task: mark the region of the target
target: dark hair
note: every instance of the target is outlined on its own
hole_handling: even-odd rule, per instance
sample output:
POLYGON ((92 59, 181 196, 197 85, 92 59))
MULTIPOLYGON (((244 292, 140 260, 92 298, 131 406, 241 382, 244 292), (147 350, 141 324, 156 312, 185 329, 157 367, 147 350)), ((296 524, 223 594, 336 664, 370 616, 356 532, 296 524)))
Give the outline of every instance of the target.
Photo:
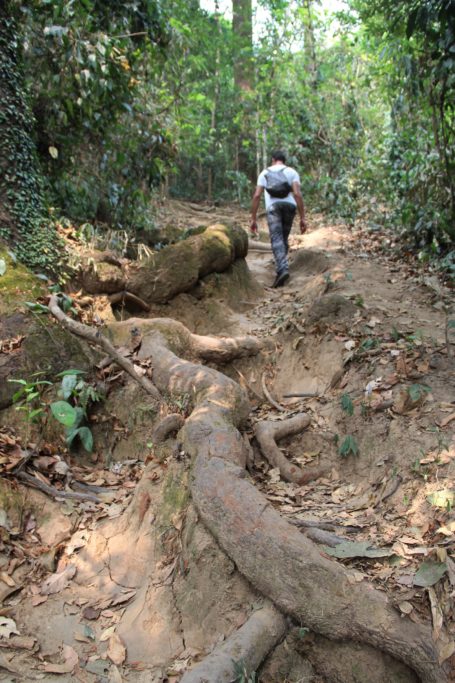
POLYGON ((286 156, 284 152, 280 150, 277 150, 272 153, 272 160, 277 161, 282 161, 284 164, 286 161, 286 156))

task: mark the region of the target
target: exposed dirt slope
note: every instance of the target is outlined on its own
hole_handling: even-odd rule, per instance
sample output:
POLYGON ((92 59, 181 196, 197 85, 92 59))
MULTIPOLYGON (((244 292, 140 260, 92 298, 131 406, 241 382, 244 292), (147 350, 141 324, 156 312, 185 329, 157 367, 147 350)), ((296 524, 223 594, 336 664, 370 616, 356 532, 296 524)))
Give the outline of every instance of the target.
MULTIPOLYGON (((247 391, 254 410, 245 430, 251 441, 250 475, 271 504, 308 536, 321 531, 327 553, 338 552, 342 561, 355 569, 353 590, 369 579, 414 623, 430 624, 442 658, 450 665, 455 639, 454 608, 455 566, 453 557, 455 448, 455 375, 446 340, 445 291, 435 292, 434 281, 378 254, 368 239, 313 218, 309 234, 292 238, 291 281, 279 291, 267 288, 273 280, 271 253, 251 250, 247 261, 257 284, 237 272, 207 277, 197 290, 153 309, 152 315, 178 318, 194 333, 254 334, 265 343, 262 353, 223 365, 220 369, 247 391), (263 459, 253 433, 257 420, 276 419, 303 411, 311 415, 311 425, 302 434, 278 443, 290 460, 303 469, 320 469, 323 475, 307 485, 287 482, 263 459), (426 580, 421 579, 423 563, 427 568, 426 580)), ((116 385, 93 423, 99 458, 97 471, 71 464, 75 477, 110 489, 102 504, 50 503, 42 494, 3 503, 11 527, 20 528, 25 563, 15 562, 6 545, 1 567, 23 590, 4 598, 4 614, 14 619, 21 636, 30 639, 11 647, 5 638, 0 680, 42 680, 44 662, 62 662, 68 645, 79 656, 79 667, 57 675, 48 664, 44 680, 179 682, 183 672, 235 632, 259 606, 269 604, 253 590, 198 520, 198 515, 188 498, 190 463, 185 446, 173 437, 154 443, 153 427, 162 417, 145 393, 129 382, 122 386, 116 385), (58 569, 73 564, 77 571, 65 589, 45 597, 41 582, 59 557, 58 569)), ((306 624, 297 622, 259 671, 261 683, 401 682, 418 680, 407 668, 375 650, 330 643, 307 632, 306 624)), ((248 220, 240 210, 204 211, 173 202, 169 214, 187 228, 189 214, 195 224, 248 220)), ((168 402, 169 411, 189 415, 193 398, 190 392, 168 402)), ((11 424, 16 417, 3 411, 3 424, 11 424)))

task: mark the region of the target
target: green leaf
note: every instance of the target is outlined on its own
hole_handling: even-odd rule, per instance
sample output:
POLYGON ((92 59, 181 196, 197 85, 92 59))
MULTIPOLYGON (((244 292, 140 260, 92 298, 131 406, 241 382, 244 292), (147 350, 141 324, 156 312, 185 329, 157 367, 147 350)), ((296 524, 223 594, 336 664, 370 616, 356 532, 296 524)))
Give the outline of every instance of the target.
POLYGON ((50 408, 53 415, 60 423, 67 427, 70 427, 74 425, 77 417, 77 413, 75 408, 65 401, 58 401, 51 404, 50 408))
POLYGON ((48 307, 38 303, 34 302, 25 302, 25 304, 31 311, 41 313, 49 313, 49 311, 48 307))
POLYGON ((349 394, 348 393, 344 393, 341 397, 341 401, 340 401, 342 409, 349 415, 352 416, 354 412, 354 406, 351 398, 349 394))
POLYGON ((447 570, 447 565, 445 562, 425 561, 421 565, 415 575, 413 583, 414 586, 425 587, 433 586, 443 577, 447 570))
POLYGON ((384 548, 377 548, 371 547, 369 542, 355 542, 345 541, 332 548, 327 546, 323 546, 324 552, 330 555, 341 559, 362 557, 369 558, 387 557, 393 554, 392 550, 384 548))
POLYGON ((91 431, 88 427, 84 426, 78 429, 78 435, 81 440, 82 444, 84 448, 87 452, 91 452, 93 449, 93 436, 91 431))
POLYGON ((4 259, 0 259, 0 276, 3 276, 5 273, 7 269, 6 263, 4 259))
POLYGON ((354 455, 358 455, 359 451, 357 443, 355 439, 352 435, 347 435, 339 447, 338 452, 340 456, 345 457, 351 453, 354 455))
POLYGON ((64 377, 68 375, 79 375, 86 374, 86 371, 84 371, 76 369, 69 369, 57 374, 56 377, 64 377))
POLYGON ((71 395, 77 383, 77 375, 72 375, 68 374, 63 377, 61 385, 62 391, 62 395, 64 399, 68 399, 71 395))
POLYGON ((408 387, 408 392, 411 399, 414 403, 420 400, 424 393, 428 393, 432 390, 427 385, 419 384, 413 384, 408 387))

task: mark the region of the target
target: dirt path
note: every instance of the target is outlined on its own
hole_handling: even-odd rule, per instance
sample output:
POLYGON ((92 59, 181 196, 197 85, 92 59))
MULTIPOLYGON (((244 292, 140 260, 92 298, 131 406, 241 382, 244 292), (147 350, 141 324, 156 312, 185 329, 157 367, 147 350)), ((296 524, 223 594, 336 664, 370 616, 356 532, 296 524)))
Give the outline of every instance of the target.
MULTIPOLYGON (((247 260, 255 283, 230 281, 228 276, 208 276, 203 296, 181 295, 168 305, 154 308, 152 314, 180 319, 192 332, 233 335, 252 334, 264 340, 267 348, 259 357, 236 360, 222 370, 247 389, 253 406, 248 431, 255 457, 250 474, 269 502, 310 536, 315 527, 327 532, 325 551, 354 568, 357 583, 368 579, 416 623, 430 622, 442 656, 447 662, 455 650, 454 592, 455 584, 454 530, 455 420, 455 371, 446 343, 446 293, 433 279, 378 253, 378 243, 314 216, 307 235, 291 237, 291 280, 279 291, 268 288, 275 274, 270 252, 250 250, 247 260), (255 422, 305 411, 312 417, 310 429, 279 444, 295 465, 324 471, 317 480, 303 485, 282 481, 278 470, 266 464, 253 437, 255 422), (273 407, 264 392, 264 385, 281 410, 273 407)), ((23 590, 4 601, 3 616, 13 619, 23 641, 0 652, 0 680, 119 681, 177 682, 185 669, 242 624, 255 604, 247 585, 208 535, 198 531, 190 543, 185 502, 163 524, 160 503, 178 495, 172 486, 188 477, 189 466, 181 449, 157 457, 150 443, 150 406, 127 386, 110 400, 106 412, 116 417, 120 437, 109 443, 111 463, 103 453, 100 469, 80 468, 80 479, 112 489, 102 505, 52 503, 35 493, 36 520, 21 541, 28 551, 35 541, 49 550, 36 553, 35 562, 3 566, 23 590), (124 516, 143 472, 145 460, 155 462, 153 477, 156 484, 141 515, 154 529, 139 538, 124 516), (42 594, 43 568, 54 568, 74 566, 78 573, 52 594, 42 594), (185 543, 194 554, 187 566, 178 566, 185 543), (166 550, 158 543, 159 520, 168 535, 166 550), (46 533, 46 519, 52 516, 53 528, 46 533), (190 587, 184 586, 183 577, 190 576, 190 587), (81 666, 74 672, 74 656, 81 666)), ((346 669, 323 671, 303 640, 297 649, 294 642, 268 659, 259 679, 263 683, 310 681, 352 680, 346 669)), ((167 220, 195 226, 220 220, 247 223, 247 214, 238 209, 203 211, 175 201, 166 213, 167 220)), ((265 224, 261 224, 261 240, 266 244, 265 224)), ((185 415, 185 404, 173 408, 185 415)))

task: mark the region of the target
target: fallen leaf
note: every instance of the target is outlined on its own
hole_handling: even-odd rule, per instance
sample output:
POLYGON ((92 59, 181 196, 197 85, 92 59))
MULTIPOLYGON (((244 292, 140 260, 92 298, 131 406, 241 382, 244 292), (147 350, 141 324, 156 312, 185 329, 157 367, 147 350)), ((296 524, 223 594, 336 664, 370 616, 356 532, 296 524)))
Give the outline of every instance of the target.
POLYGON ((48 595, 60 592, 67 587, 70 581, 76 573, 76 565, 70 564, 61 572, 50 575, 41 585, 41 595, 48 595))
POLYGON ((25 649, 30 650, 34 648, 36 642, 36 638, 32 637, 24 636, 12 636, 8 641, 0 644, 2 646, 10 648, 25 649))
POLYGON ((110 606, 114 606, 125 603, 135 596, 137 591, 136 590, 132 590, 122 594, 120 594, 113 598, 109 603, 110 606))
POLYGON ((455 502, 455 491, 448 489, 442 489, 431 494, 427 496, 427 499, 433 506, 438 507, 445 509, 450 509, 454 506, 455 502))
POLYGON ((31 601, 32 606, 36 607, 37 606, 47 601, 48 597, 47 595, 34 595, 31 601))
POLYGON ((82 614, 84 618, 90 620, 97 620, 101 612, 101 608, 94 608, 90 606, 88 607, 87 607, 83 610, 82 614))
POLYGON ((123 643, 118 634, 114 633, 109 637, 109 645, 106 654, 109 659, 115 664, 120 665, 125 661, 126 657, 126 649, 123 643))
POLYGON ((0 638, 9 638, 12 633, 17 635, 21 635, 17 629, 16 624, 13 619, 2 616, 0 619, 0 638))
POLYGON ((428 593, 430 601, 432 617, 433 627, 433 640, 436 642, 439 638, 443 624, 443 615, 441 607, 439 603, 434 588, 428 588, 428 593))
POLYGON ((100 637, 100 642, 104 642, 108 640, 114 634, 116 629, 116 625, 114 625, 109 627, 103 631, 100 637))
POLYGON ((119 670, 114 664, 110 669, 109 672, 109 683, 122 683, 123 679, 119 670))
POLYGON ((438 647, 439 661, 440 665, 445 661, 451 657, 455 652, 455 641, 451 641, 441 646, 438 647))
POLYGON ((0 574, 0 579, 6 584, 10 587, 15 587, 15 582, 12 577, 8 575, 5 571, 1 571, 0 574))
POLYGON ((64 644, 62 653, 65 661, 61 664, 47 663, 44 665, 43 670, 50 673, 64 674, 65 673, 72 673, 78 664, 79 660, 78 656, 74 649, 70 646, 64 644))
POLYGON ((452 413, 445 418, 441 420, 438 422, 439 426, 443 428, 446 426, 455 419, 455 412, 452 413))
POLYGON ((412 604, 406 601, 404 601, 400 603, 399 602, 398 606, 400 610, 403 614, 405 614, 409 615, 413 610, 414 609, 412 604))
POLYGON ((414 586, 427 587, 435 585, 447 571, 447 564, 444 562, 425 561, 427 562, 423 562, 415 574, 413 584, 414 586))

